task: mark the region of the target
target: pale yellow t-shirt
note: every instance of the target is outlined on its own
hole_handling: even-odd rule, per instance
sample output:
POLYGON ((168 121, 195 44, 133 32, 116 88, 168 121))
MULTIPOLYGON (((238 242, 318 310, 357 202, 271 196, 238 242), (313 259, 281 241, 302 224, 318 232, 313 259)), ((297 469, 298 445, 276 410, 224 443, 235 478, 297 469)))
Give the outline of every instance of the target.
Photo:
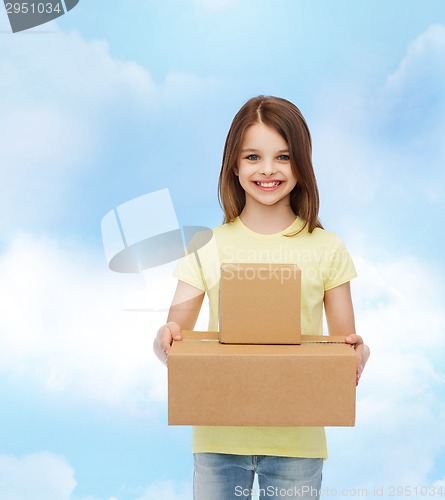
MULTIPOLYGON (((179 261, 174 273, 177 278, 207 292, 210 312, 208 330, 213 331, 218 330, 218 307, 220 268, 221 263, 296 263, 302 271, 301 316, 302 334, 323 334, 323 300, 325 291, 349 281, 357 275, 351 258, 343 243, 334 233, 317 228, 311 233, 305 229, 295 236, 284 236, 300 229, 304 223, 299 217, 287 228, 278 234, 266 235, 256 233, 246 227, 238 217, 234 221, 215 228, 210 236, 195 238, 196 246, 190 246, 188 255, 179 261)), ((317 458, 327 458, 327 451, 324 427, 276 427, 194 426, 193 431, 193 453, 207 452, 252 455, 266 455, 317 458)))

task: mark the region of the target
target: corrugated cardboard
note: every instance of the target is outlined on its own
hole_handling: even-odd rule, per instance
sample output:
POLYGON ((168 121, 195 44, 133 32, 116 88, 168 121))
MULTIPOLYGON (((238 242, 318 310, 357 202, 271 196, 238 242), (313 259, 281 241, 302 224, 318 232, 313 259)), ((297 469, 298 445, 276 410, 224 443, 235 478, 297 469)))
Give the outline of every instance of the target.
POLYGON ((221 265, 220 298, 219 306, 220 310, 219 339, 221 343, 236 344, 299 344, 301 339, 301 328, 300 324, 301 310, 301 270, 294 264, 277 264, 227 263, 221 265))
POLYGON ((310 342, 324 340, 344 342, 344 337, 312 337, 303 335, 304 342, 300 345, 229 345, 218 343, 218 332, 183 332, 183 340, 174 342, 168 357, 168 421, 170 425, 251 426, 353 426, 355 422, 355 356, 353 347, 344 343, 310 342))

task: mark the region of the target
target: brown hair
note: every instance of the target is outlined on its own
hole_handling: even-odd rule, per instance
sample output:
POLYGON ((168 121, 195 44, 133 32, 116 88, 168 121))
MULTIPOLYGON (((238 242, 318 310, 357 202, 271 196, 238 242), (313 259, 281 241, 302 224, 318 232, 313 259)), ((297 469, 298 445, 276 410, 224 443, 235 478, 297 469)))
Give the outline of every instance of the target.
POLYGON ((316 227, 323 228, 318 218, 319 204, 319 194, 312 163, 312 146, 310 132, 303 116, 298 108, 290 102, 281 98, 270 96, 257 96, 246 102, 234 117, 226 139, 218 185, 218 195, 220 204, 224 211, 224 222, 233 221, 243 210, 245 203, 245 192, 235 174, 245 131, 255 123, 261 122, 277 131, 288 144, 291 167, 297 179, 297 184, 290 194, 290 202, 293 212, 305 221, 303 228, 307 227, 310 233, 316 227))

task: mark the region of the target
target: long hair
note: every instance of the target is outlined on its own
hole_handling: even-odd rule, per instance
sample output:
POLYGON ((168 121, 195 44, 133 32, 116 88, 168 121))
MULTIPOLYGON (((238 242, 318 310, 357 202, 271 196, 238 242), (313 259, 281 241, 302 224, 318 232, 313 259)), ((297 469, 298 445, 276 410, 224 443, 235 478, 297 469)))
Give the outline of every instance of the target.
POLYGON ((233 221, 242 211, 245 205, 245 193, 235 173, 239 159, 244 135, 247 129, 254 124, 260 122, 274 129, 281 135, 288 145, 291 167, 293 172, 297 179, 297 184, 290 194, 290 204, 293 212, 301 218, 305 223, 302 229, 307 228, 310 233, 315 227, 323 228, 318 218, 319 206, 319 193, 312 163, 312 145, 310 132, 303 116, 298 108, 290 102, 281 98, 270 96, 257 96, 246 102, 234 117, 226 139, 218 185, 218 194, 219 202, 224 212, 224 222, 233 221))

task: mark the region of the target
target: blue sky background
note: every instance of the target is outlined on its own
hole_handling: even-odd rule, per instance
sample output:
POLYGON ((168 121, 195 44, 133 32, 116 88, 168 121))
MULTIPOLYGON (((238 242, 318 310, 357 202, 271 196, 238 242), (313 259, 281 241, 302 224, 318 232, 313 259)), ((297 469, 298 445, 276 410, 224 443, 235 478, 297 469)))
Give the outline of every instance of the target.
POLYGON ((372 348, 372 356, 358 391, 357 427, 328 429, 330 457, 324 468, 324 489, 346 498, 364 488, 371 497, 375 488, 383 487, 381 498, 390 498, 390 486, 445 487, 444 286, 445 76, 445 5, 441 0, 373 2, 304 0, 115 0, 110 2, 81 0, 76 8, 55 22, 13 36, 4 9, 0 8, 0 320, 0 498, 7 500, 181 500, 191 498, 192 461, 189 429, 166 426, 166 372, 151 352, 152 339, 166 314, 128 311, 150 307, 154 300, 166 307, 173 286, 167 268, 138 275, 122 275, 108 271, 101 240, 100 221, 112 208, 144 194, 168 187, 181 225, 216 226, 221 220, 216 187, 225 135, 235 112, 251 95, 276 94, 295 102, 305 114, 313 135, 315 166, 321 194, 321 220, 344 239, 356 262, 359 278, 353 283, 357 328, 372 348))

